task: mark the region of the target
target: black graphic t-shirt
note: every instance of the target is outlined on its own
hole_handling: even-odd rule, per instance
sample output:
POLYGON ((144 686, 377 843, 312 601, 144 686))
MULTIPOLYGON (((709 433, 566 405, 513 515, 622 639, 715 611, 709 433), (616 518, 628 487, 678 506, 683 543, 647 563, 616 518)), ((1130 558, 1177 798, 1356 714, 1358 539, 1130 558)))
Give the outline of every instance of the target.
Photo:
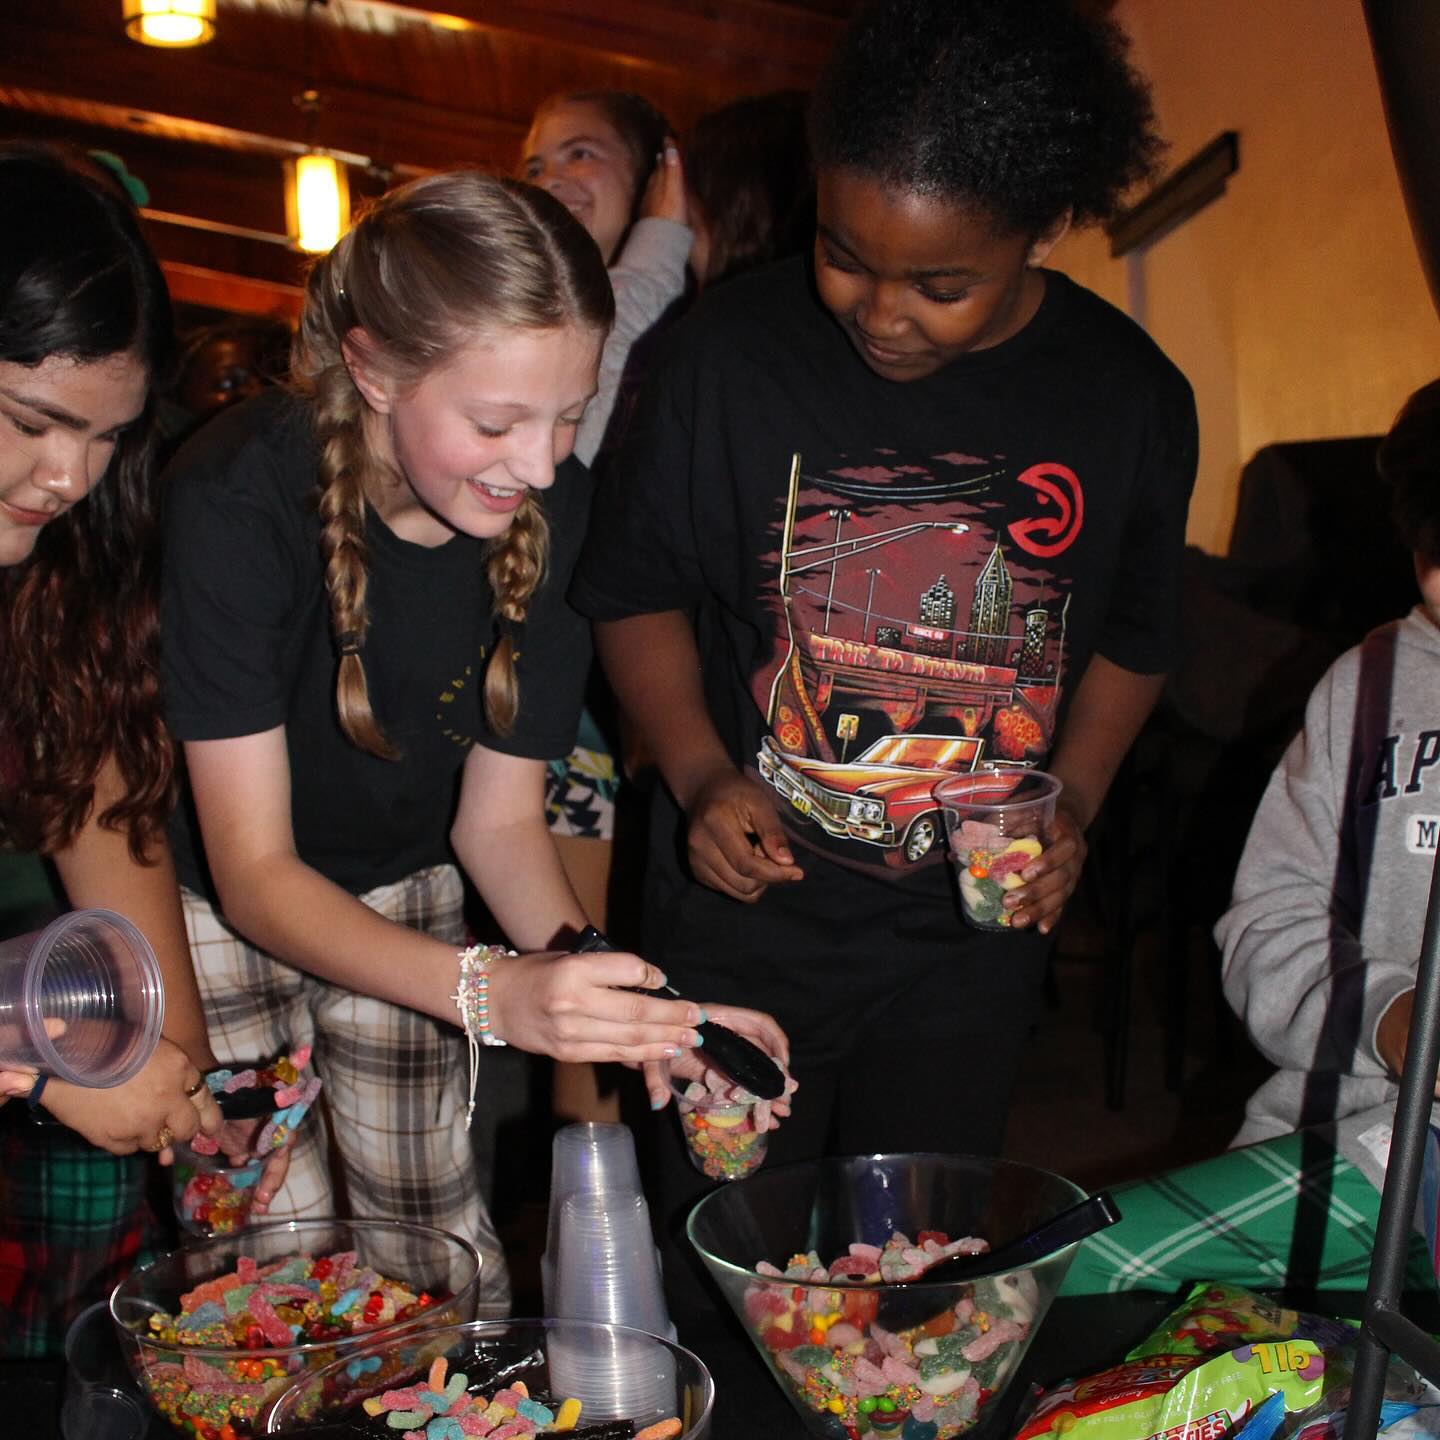
POLYGON ((939 887, 943 835, 931 790, 947 774, 984 765, 1043 767, 1079 677, 1096 651, 1125 669, 1152 674, 1170 666, 1177 627, 1179 563, 1198 442, 1189 384, 1134 322, 1058 272, 1045 272, 1045 298, 1030 324, 1002 345, 960 357, 935 375, 903 385, 868 370, 810 290, 806 264, 795 260, 719 290, 683 325, 660 363, 596 514, 571 594, 581 611, 601 620, 676 609, 695 614, 709 706, 731 757, 771 788, 800 846, 873 874, 939 887))
MULTIPOLYGON (((180 449, 168 472, 163 648, 168 720, 178 740, 226 739, 286 726, 297 851, 305 862, 356 895, 451 857, 448 839, 461 767, 472 742, 530 759, 564 756, 573 744, 589 654, 588 627, 564 598, 588 514, 590 481, 579 462, 564 463, 542 501, 551 529, 551 561, 517 641, 520 713, 511 736, 489 732, 480 703, 484 668, 497 636, 481 541, 460 535, 437 547, 418 546, 395 535, 373 512, 366 519, 369 630, 362 652, 373 711, 402 758, 393 762, 364 753, 343 736, 335 710, 336 657, 319 543, 315 443, 303 403, 273 392, 223 413, 180 449)), ((181 882, 215 898, 204 864, 198 827, 187 794, 171 828, 181 882)))

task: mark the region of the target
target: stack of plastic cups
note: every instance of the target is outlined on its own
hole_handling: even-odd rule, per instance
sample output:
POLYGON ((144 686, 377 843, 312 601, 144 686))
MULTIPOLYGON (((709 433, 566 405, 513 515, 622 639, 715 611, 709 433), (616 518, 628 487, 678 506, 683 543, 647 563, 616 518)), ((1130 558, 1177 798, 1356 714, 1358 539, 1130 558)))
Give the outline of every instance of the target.
POLYGON ((155 1052, 164 1016, 163 988, 158 964, 145 937, 125 918, 106 909, 68 912, 42 931, 0 943, 0 1065, 26 1066, 76 1085, 108 1089, 134 1077, 155 1052))
POLYGON ((141 1440, 150 1426, 148 1408, 137 1394, 120 1348, 107 1301, 100 1301, 86 1309, 71 1323, 64 1344, 66 1367, 64 1399, 59 1428, 64 1440, 141 1440))
MULTIPOLYGON (((609 1318, 597 1315, 568 1315, 557 1309, 556 1263, 559 1252, 562 1215, 565 1201, 575 1195, 595 1195, 603 1192, 635 1197, 645 1207, 633 1135, 628 1126, 616 1123, 587 1122, 568 1125, 556 1132, 552 1146, 552 1167, 546 1251, 541 1257, 542 1291, 546 1314, 554 1317, 597 1320, 609 1318)), ((674 1342, 677 1335, 661 1302, 656 1325, 640 1326, 674 1342)), ((658 1248, 653 1249, 654 1270, 659 1284, 660 1261, 658 1248)))
MULTIPOLYGON (((554 1317, 603 1322, 647 1331, 674 1341, 677 1335, 665 1309, 658 1250, 654 1244, 631 1130, 620 1123, 579 1123, 562 1128, 554 1137, 547 1249, 541 1263, 546 1313, 554 1317)), ((582 1400, 583 1412, 595 1419, 659 1420, 672 1413, 674 1392, 673 1360, 616 1329, 582 1345, 562 1334, 551 1339, 548 1358, 555 1386, 582 1400)))
MULTIPOLYGON (((556 1315, 563 1318, 597 1321, 662 1335, 674 1333, 666 1314, 646 1201, 638 1193, 604 1190, 571 1195, 562 1201, 554 1278, 556 1315)), ((549 1358, 552 1378, 565 1393, 581 1399, 584 1413, 596 1419, 626 1419, 641 1425, 669 1414, 674 1401, 674 1357, 618 1330, 609 1332, 604 1343, 572 1344, 558 1337, 551 1341, 549 1358)))

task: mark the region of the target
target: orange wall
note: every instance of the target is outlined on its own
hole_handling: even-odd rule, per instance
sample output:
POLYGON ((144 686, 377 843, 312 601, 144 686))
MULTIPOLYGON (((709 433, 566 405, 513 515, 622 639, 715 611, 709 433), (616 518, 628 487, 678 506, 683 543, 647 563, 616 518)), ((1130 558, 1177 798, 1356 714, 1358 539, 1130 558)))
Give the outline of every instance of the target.
POLYGON ((1224 196, 1134 260, 1111 260, 1104 234, 1089 231, 1066 239, 1052 261, 1133 314, 1132 292, 1142 290, 1145 325, 1195 385, 1201 425, 1200 472, 1190 518, 1190 539, 1209 551, 1224 552, 1232 526, 1239 470, 1257 449, 1271 442, 1383 432, 1410 391, 1440 373, 1440 324, 1422 277, 1396 177, 1360 5, 1348 0, 1122 0, 1113 13, 1134 40, 1134 59, 1151 78, 1160 126, 1171 145, 1166 164, 1180 165, 1224 129, 1240 133, 1240 168, 1224 196))

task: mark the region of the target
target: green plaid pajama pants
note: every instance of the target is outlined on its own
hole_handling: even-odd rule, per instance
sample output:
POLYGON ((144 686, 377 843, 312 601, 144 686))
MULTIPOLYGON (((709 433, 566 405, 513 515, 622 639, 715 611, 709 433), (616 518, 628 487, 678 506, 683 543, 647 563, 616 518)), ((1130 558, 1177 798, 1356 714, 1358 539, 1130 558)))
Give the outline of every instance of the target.
MULTIPOLYGON (((508 1314, 511 1293, 504 1257, 479 1190, 470 1139, 464 1125, 469 1067, 461 1031, 417 1012, 335 986, 280 961, 246 943, 204 899, 186 890, 183 895, 189 939, 213 1049, 221 1064, 237 1068, 311 1043, 314 1069, 321 1077, 350 1212, 355 1217, 397 1219, 449 1229, 474 1243, 482 1255, 479 1314, 484 1317, 508 1314)), ((458 872, 449 865, 423 870, 360 897, 363 903, 391 920, 459 945, 463 942, 462 889, 458 872)), ((288 1219, 337 1213, 321 1126, 312 1123, 299 1130, 287 1180, 269 1209, 272 1218, 288 1219)))

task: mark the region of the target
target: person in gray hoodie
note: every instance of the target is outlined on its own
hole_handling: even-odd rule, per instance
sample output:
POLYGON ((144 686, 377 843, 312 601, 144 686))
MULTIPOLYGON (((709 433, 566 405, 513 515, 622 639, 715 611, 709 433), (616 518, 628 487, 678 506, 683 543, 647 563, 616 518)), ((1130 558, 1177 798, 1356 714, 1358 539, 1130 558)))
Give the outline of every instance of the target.
POLYGON ((1411 396, 1379 451, 1380 473, 1393 487, 1395 517, 1404 543, 1412 552, 1422 600, 1406 616, 1378 628, 1337 660, 1309 698, 1304 727, 1276 768, 1257 812, 1238 868, 1231 907, 1217 925, 1225 995, 1262 1053, 1279 1068, 1250 1098, 1236 1146, 1319 1126, 1346 1158, 1380 1184, 1410 1019, 1419 953, 1440 823, 1440 384, 1437 379, 1411 396))

